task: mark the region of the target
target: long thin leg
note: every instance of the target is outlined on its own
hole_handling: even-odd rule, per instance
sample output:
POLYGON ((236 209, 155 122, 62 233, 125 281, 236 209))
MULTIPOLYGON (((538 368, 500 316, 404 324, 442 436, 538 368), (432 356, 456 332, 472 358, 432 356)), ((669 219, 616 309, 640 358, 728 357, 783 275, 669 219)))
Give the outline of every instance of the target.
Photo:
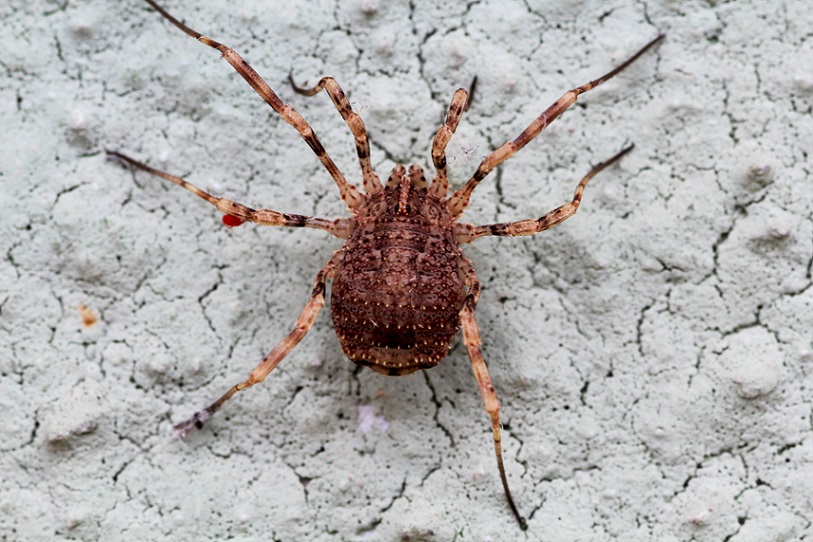
POLYGON ((318 314, 325 303, 326 281, 333 276, 336 265, 340 262, 342 252, 336 251, 330 261, 317 274, 310 299, 297 319, 293 330, 256 366, 247 379, 235 385, 215 402, 186 420, 174 426, 175 431, 179 436, 184 437, 194 428, 200 429, 210 417, 222 407, 225 402, 238 392, 263 381, 282 359, 286 357, 302 339, 312 327, 318 314))
POLYGON ((116 151, 106 151, 108 156, 120 160, 126 164, 179 185, 212 204, 219 210, 228 215, 246 221, 257 223, 263 225, 289 227, 304 227, 324 230, 339 238, 345 238, 349 236, 353 220, 345 219, 328 220, 323 218, 276 212, 269 209, 254 209, 228 199, 213 196, 192 184, 178 177, 151 167, 116 151))
POLYGON ((289 74, 289 81, 294 91, 305 96, 313 96, 323 89, 327 92, 332 101, 354 135, 357 153, 363 177, 363 184, 365 191, 369 194, 375 194, 383 189, 379 178, 372 168, 370 157, 370 148, 368 135, 364 124, 360 116, 353 110, 347 97, 337 82, 331 77, 323 77, 317 85, 309 89, 299 87, 295 82, 292 74, 289 74))
POLYGON ((470 260, 461 254, 460 262, 468 292, 461 310, 459 314, 464 341, 483 400, 485 408, 491 419, 495 454, 501 480, 508 504, 522 530, 527 530, 526 520, 520 515, 511 495, 503 463, 500 428, 499 412, 500 408, 498 399, 484 359, 480 350, 481 340, 475 317, 475 310, 480 291, 480 285, 470 260))
POLYGON ((661 34, 647 44, 619 66, 603 76, 586 84, 568 91, 527 127, 517 138, 502 145, 483 160, 474 174, 461 190, 456 191, 447 201, 447 205, 453 216, 459 216, 466 208, 473 191, 482 180, 496 167, 509 158, 533 139, 562 113, 574 103, 578 96, 598 86, 623 70, 663 38, 665 34, 661 34))
POLYGON ((438 131, 433 141, 432 150, 432 159, 437 172, 430 188, 430 192, 440 198, 446 197, 448 190, 448 184, 447 162, 445 150, 449 141, 456 130, 463 113, 467 108, 469 103, 469 93, 464 89, 458 89, 453 96, 445 121, 438 131))
POLYGON ((165 18, 185 33, 204 44, 220 51, 222 55, 248 83, 282 118, 297 130, 301 136, 317 156, 334 180, 339 189, 342 200, 352 209, 357 209, 367 200, 356 187, 350 184, 327 153, 309 124, 292 107, 283 103, 270 87, 244 59, 234 50, 211 39, 186 26, 152 0, 144 0, 165 18))
POLYGON ((620 159, 635 147, 631 145, 622 150, 612 157, 593 168, 577 185, 572 201, 560 206, 537 219, 524 220, 512 222, 491 224, 478 226, 464 223, 455 223, 454 228, 454 236, 458 244, 469 243, 480 237, 487 236, 518 236, 533 235, 558 224, 575 214, 580 204, 584 189, 588 182, 597 174, 620 159))

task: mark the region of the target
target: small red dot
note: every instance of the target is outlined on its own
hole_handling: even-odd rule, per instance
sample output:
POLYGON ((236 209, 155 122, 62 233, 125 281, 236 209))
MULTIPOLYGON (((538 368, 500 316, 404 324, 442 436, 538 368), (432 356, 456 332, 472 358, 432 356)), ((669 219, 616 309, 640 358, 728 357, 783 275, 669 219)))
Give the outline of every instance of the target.
POLYGON ((245 222, 245 220, 229 214, 225 214, 222 218, 222 221, 224 225, 230 228, 239 226, 245 222))

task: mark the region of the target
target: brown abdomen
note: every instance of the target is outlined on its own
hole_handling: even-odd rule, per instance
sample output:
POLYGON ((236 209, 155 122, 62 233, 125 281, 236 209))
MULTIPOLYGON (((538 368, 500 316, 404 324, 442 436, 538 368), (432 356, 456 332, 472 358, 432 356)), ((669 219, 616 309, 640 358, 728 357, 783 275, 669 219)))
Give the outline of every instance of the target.
POLYGON ((331 309, 335 330, 345 354, 351 361, 384 374, 401 375, 435 366, 446 356, 451 341, 459 328, 459 312, 465 296, 465 289, 458 270, 458 248, 449 240, 429 235, 425 232, 405 230, 381 230, 361 235, 348 241, 341 267, 334 278, 331 296, 331 309))

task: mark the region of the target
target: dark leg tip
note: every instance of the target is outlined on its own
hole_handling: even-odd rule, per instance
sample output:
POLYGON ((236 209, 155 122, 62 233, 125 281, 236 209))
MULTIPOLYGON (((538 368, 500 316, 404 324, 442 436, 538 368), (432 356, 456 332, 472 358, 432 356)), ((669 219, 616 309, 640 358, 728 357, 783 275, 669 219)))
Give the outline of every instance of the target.
POLYGON ((112 161, 117 162, 127 167, 131 166, 137 163, 135 160, 126 155, 114 150, 105 149, 104 152, 106 153, 107 159, 112 161))
POLYGON ((308 95, 307 88, 297 85, 293 76, 293 70, 291 70, 288 75, 288 79, 289 83, 292 88, 297 94, 308 95))
POLYGON ((174 430, 177 436, 183 439, 194 429, 202 429, 209 416, 208 412, 205 410, 197 413, 190 418, 174 426, 174 430))
POLYGON ((464 106, 464 111, 468 111, 471 106, 473 102, 475 92, 479 76, 475 75, 472 80, 469 87, 467 100, 464 106))

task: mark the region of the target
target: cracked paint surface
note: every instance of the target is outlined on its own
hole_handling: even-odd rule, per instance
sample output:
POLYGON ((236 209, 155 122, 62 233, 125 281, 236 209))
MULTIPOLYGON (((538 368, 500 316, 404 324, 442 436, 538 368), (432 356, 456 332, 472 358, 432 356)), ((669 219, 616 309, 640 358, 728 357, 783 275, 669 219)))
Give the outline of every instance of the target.
POLYGON ((104 148, 121 150, 241 202, 297 213, 340 217, 344 210, 333 185, 305 144, 211 51, 176 31, 139 2, 12 2, 0 7, 7 45, 0 62, 0 200, 0 532, 0 540, 200 540, 204 539, 485 541, 490 540, 790 541, 813 537, 813 334, 813 190, 809 152, 813 134, 813 16, 802 2, 560 2, 448 2, 318 1, 281 8, 276 2, 170 2, 165 7, 200 31, 237 49, 311 124, 348 179, 360 179, 351 135, 327 97, 298 97, 285 85, 289 71, 302 83, 330 74, 340 82, 369 129, 375 169, 385 175, 396 161, 430 166, 430 144, 454 91, 478 76, 477 94, 448 150, 452 182, 464 182, 484 155, 517 133, 565 91, 602 73, 662 30, 667 41, 612 81, 597 89, 481 184, 466 219, 482 223, 538 216, 569 199, 578 178, 630 141, 636 150, 591 182, 577 216, 531 239, 484 239, 467 248, 484 287, 478 311, 486 358, 502 404, 506 469, 529 531, 520 534, 504 503, 492 452, 488 422, 464 351, 458 345, 437 369, 390 379, 344 361, 326 313, 299 346, 262 385, 238 396, 201 432, 178 442, 170 427, 242 378, 287 331, 309 295, 312 277, 337 245, 319 232, 223 227, 215 210, 182 190, 104 160, 104 148), (364 432, 364 420, 389 424, 364 432))

